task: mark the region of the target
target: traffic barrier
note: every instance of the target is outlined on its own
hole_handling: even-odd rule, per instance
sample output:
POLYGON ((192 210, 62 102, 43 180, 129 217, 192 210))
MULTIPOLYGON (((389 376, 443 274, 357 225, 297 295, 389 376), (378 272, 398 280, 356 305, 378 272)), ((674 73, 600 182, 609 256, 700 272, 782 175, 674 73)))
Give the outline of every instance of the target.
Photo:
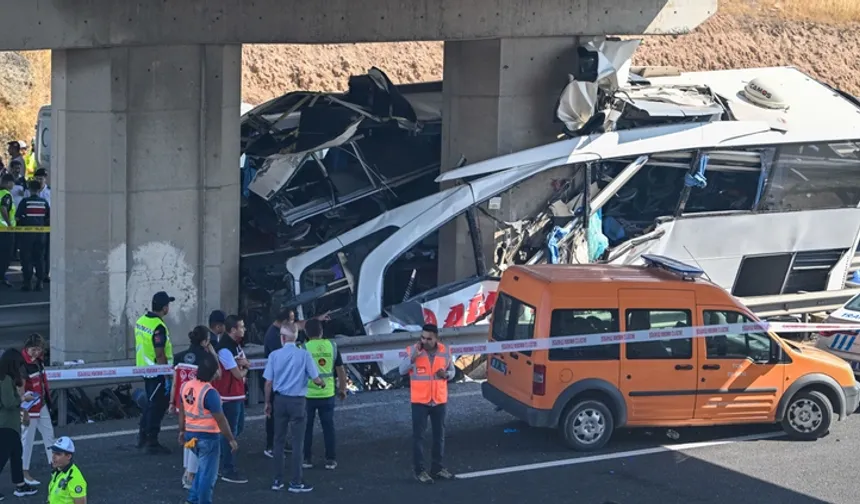
MULTIPOLYGON (((684 339, 770 331, 781 333, 820 332, 860 332, 860 324, 826 324, 771 322, 752 322, 748 323, 687 327, 675 327, 636 331, 598 333, 526 340, 497 341, 475 344, 449 346, 452 355, 471 355, 521 351, 530 351, 563 348, 572 348, 621 343, 634 343, 647 341, 684 339)), ((47 373, 48 381, 55 381, 137 377, 173 374, 173 366, 157 366, 137 367, 133 366, 66 369, 48 368, 47 373)), ((406 348, 393 350, 340 352, 344 364, 364 363, 405 358, 406 348)), ((266 359, 250 359, 249 363, 252 370, 259 370, 265 367, 266 359)))
POLYGON ((50 233, 50 226, 28 226, 12 227, 0 226, 0 233, 50 233))

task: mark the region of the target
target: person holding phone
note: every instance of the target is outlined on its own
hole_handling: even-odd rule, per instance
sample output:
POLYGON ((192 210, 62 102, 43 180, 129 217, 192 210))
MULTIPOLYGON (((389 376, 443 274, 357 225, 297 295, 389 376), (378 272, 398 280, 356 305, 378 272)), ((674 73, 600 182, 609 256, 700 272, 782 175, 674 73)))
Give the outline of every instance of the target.
POLYGON ((437 325, 424 324, 418 344, 406 348, 407 355, 398 367, 402 376, 409 376, 412 414, 414 469, 416 480, 426 484, 433 483, 435 479, 450 480, 455 476, 443 466, 444 444, 444 425, 448 395, 446 383, 456 375, 452 357, 447 347, 439 341, 437 325), (432 428, 432 452, 430 473, 426 472, 423 443, 429 417, 432 428))

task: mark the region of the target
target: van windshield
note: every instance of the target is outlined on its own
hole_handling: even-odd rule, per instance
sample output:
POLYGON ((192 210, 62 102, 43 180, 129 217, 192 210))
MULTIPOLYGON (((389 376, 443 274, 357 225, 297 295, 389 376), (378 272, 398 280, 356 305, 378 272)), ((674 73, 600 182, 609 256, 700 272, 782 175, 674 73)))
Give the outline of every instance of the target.
MULTIPOLYGON (((536 308, 504 293, 499 293, 493 312, 492 331, 493 340, 498 341, 525 340, 532 339, 534 335, 535 318, 536 308)), ((532 351, 522 350, 523 354, 530 355, 532 351)))

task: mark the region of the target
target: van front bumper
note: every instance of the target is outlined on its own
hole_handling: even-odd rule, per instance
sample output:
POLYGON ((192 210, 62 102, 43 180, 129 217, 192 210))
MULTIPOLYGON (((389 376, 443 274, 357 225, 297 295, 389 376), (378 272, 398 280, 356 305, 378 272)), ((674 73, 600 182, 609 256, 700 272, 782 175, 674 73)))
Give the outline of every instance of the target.
POLYGON ((846 406, 845 415, 847 416, 855 413, 860 405, 860 383, 855 382, 852 386, 843 387, 843 391, 845 395, 846 406))
POLYGON ((553 428, 557 426, 557 418, 551 410, 538 409, 527 405, 511 397, 486 381, 482 383, 482 394, 485 399, 500 409, 527 423, 530 427, 536 427, 553 428))

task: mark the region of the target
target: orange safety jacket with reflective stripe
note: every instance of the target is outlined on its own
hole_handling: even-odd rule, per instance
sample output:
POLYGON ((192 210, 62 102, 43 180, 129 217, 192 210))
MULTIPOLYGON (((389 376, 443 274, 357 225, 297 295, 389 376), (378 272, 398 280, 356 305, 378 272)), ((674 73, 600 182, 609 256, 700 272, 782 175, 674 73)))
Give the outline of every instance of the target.
POLYGON ((186 432, 213 433, 217 434, 221 431, 210 410, 204 408, 204 396, 213 388, 210 383, 202 382, 196 378, 183 384, 180 393, 184 410, 186 432))
MULTIPOLYGON (((438 343, 436 352, 432 362, 426 352, 422 353, 414 362, 409 372, 410 380, 411 402, 418 404, 447 404, 448 393, 447 386, 447 376, 438 379, 435 375, 439 370, 447 370, 450 357, 447 347, 441 343, 438 343)), ((406 354, 411 358, 413 347, 409 346, 406 354)))

